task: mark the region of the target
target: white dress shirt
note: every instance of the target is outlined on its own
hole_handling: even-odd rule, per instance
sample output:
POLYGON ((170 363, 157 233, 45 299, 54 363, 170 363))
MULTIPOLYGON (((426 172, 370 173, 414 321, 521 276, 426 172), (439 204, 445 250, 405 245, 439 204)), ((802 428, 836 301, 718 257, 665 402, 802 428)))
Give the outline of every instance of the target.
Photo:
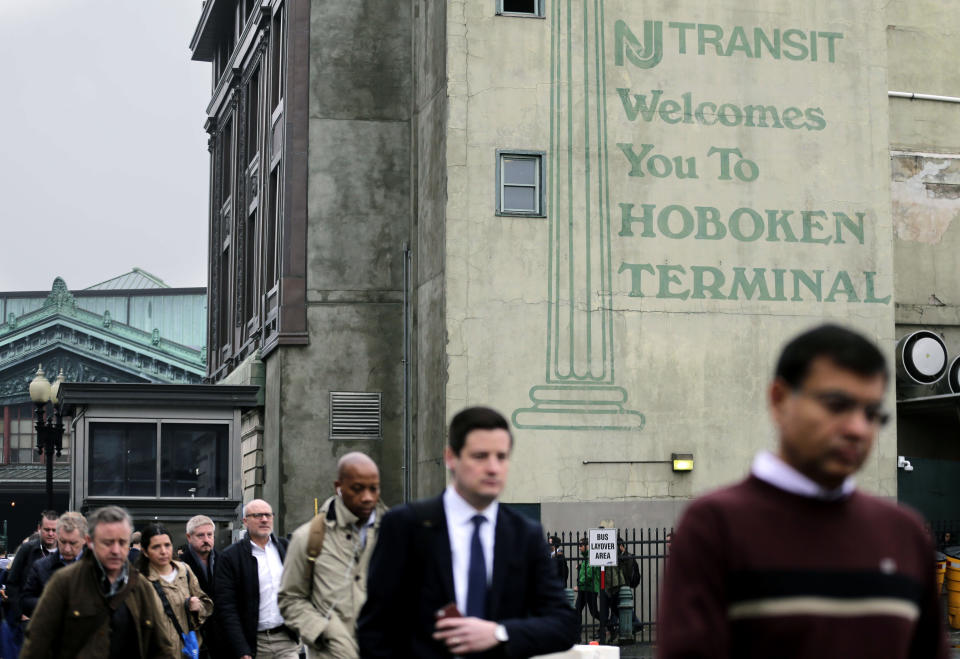
POLYGON ((471 543, 475 526, 472 518, 479 513, 487 520, 480 527, 480 540, 483 550, 488 586, 492 579, 493 569, 495 527, 497 519, 498 503, 495 499, 488 507, 481 511, 477 510, 459 495, 452 484, 447 487, 443 495, 443 504, 446 520, 451 551, 454 588, 457 607, 462 614, 466 615, 466 606, 471 543))
POLYGON ((772 452, 762 451, 755 456, 751 468, 751 473, 756 477, 782 490, 801 496, 824 500, 837 500, 849 496, 855 490, 855 483, 852 476, 846 478, 838 488, 831 490, 824 488, 786 463, 772 452))
POLYGON ((258 631, 269 630, 285 623, 278 606, 278 593, 283 570, 283 566, 278 549, 271 538, 264 549, 251 540, 252 552, 258 563, 259 601, 258 631))

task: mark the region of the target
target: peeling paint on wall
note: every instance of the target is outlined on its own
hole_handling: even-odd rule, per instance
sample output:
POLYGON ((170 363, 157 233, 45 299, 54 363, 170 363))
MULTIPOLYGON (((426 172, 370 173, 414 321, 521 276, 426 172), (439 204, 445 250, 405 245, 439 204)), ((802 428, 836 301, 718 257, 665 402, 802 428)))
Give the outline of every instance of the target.
POLYGON ((954 220, 960 217, 960 162, 956 159, 935 159, 922 156, 894 156, 894 179, 891 184, 891 193, 893 224, 896 237, 901 240, 931 244, 938 244, 954 220), (898 172, 905 168, 919 171, 902 180, 898 180, 898 172))

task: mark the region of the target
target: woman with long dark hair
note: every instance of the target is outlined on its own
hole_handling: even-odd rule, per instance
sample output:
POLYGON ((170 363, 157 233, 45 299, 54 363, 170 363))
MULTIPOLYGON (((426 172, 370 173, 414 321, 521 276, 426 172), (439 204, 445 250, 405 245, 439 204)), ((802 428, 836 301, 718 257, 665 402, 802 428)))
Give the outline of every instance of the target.
POLYGON ((159 605, 164 614, 161 618, 161 632, 168 637, 180 656, 183 645, 181 634, 198 629, 203 622, 213 612, 213 602, 203 591, 189 566, 182 562, 173 560, 173 546, 169 532, 161 525, 151 525, 141 532, 141 554, 137 562, 137 568, 151 583, 157 596, 159 605))

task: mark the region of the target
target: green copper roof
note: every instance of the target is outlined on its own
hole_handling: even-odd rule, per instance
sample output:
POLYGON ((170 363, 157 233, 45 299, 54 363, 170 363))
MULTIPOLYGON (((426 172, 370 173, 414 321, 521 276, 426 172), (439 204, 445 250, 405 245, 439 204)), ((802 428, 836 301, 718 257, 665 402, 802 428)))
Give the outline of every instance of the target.
POLYGON ((206 372, 206 297, 204 288, 184 289, 145 284, 148 288, 69 291, 65 282, 57 276, 49 293, 29 292, 0 293, 0 405, 22 402, 39 363, 45 365, 53 378, 60 370, 70 382, 144 382, 178 384, 200 383, 206 372))
MULTIPOLYGON (((85 289, 72 292, 76 307, 100 316, 109 316, 110 321, 123 324, 150 334, 157 330, 163 339, 199 350, 206 345, 207 304, 205 288, 171 288, 160 279, 135 267, 131 272, 123 274, 85 289)), ((45 292, 0 292, 0 325, 10 324, 12 315, 14 324, 20 318, 43 308, 49 294, 45 292)))
POLYGON ((118 290, 141 289, 170 288, 169 286, 159 278, 139 268, 135 267, 130 272, 120 275, 89 287, 83 290, 118 290))

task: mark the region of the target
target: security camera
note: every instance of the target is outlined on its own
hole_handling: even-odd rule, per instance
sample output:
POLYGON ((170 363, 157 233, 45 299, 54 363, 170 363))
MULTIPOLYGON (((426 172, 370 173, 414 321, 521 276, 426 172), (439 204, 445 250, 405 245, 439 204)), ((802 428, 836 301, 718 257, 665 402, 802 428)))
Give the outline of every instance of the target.
POLYGON ((905 456, 898 456, 897 467, 907 472, 913 472, 913 467, 909 460, 906 459, 905 456))

